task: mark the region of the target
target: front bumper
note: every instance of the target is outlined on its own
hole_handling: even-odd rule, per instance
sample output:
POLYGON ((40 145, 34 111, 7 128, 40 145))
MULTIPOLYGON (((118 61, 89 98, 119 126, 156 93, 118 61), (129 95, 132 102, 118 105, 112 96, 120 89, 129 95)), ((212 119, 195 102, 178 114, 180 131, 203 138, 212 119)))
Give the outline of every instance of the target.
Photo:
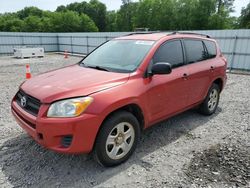
MULTIPOLYGON (((62 153, 87 153, 91 152, 94 145, 95 139, 102 121, 97 115, 89 114, 83 114, 82 116, 71 118, 49 118, 38 115, 38 118, 32 115, 25 111, 13 100, 11 106, 11 110, 17 122, 33 139, 46 148, 62 153), (72 140, 67 148, 61 143, 63 138, 72 136, 72 140)), ((45 107, 41 106, 41 111, 45 111, 45 107)))

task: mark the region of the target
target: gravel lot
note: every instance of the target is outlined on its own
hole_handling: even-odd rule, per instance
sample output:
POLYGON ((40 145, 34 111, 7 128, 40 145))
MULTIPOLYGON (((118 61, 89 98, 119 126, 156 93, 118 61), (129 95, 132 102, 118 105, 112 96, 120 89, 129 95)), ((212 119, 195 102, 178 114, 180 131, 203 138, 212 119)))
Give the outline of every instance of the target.
POLYGON ((19 86, 25 80, 25 64, 30 62, 32 75, 75 63, 81 59, 77 57, 71 57, 64 59, 62 55, 47 54, 45 58, 19 59, 8 57, 0 57, 0 172, 0 187, 136 187, 250 187, 250 96, 250 76, 229 74, 227 85, 221 96, 220 104, 216 113, 209 117, 202 116, 194 110, 188 111, 161 123, 145 131, 134 155, 125 163, 117 167, 111 168, 100 167, 89 155, 78 155, 74 156, 58 154, 47 150, 36 144, 15 122, 10 111, 10 103, 19 86))

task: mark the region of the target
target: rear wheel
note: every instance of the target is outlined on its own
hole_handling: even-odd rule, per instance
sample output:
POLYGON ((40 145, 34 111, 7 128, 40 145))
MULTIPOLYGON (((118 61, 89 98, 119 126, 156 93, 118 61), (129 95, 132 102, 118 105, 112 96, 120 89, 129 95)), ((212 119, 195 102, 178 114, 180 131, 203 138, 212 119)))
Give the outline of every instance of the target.
POLYGON ((201 105, 200 106, 199 110, 202 114, 206 115, 210 115, 214 113, 216 110, 219 102, 220 94, 220 90, 218 85, 213 83, 209 90, 207 95, 205 99, 201 105))
POLYGON ((140 132, 139 124, 137 119, 131 113, 124 111, 119 112, 115 113, 105 121, 98 135, 95 146, 94 154, 96 159, 101 165, 106 166, 114 166, 119 164, 127 160, 134 151, 136 147, 139 138, 140 132))

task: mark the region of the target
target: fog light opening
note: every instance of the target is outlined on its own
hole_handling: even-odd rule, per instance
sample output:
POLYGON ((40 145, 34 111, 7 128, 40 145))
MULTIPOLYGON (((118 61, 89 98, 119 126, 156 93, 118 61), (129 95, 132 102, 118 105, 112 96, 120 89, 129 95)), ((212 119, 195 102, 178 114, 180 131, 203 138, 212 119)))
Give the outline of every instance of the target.
POLYGON ((63 148, 67 148, 70 147, 71 143, 72 143, 73 137, 72 135, 65 135, 67 136, 63 136, 61 142, 61 144, 63 148))
POLYGON ((37 135, 39 140, 43 140, 43 134, 39 133, 37 135))

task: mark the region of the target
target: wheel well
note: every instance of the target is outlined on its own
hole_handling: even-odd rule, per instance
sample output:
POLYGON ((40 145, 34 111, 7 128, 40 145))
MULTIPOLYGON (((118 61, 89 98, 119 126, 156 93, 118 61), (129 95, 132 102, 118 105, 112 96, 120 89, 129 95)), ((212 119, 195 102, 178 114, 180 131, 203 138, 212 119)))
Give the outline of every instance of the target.
POLYGON ((219 86, 220 90, 221 93, 223 86, 223 82, 221 78, 217 78, 219 79, 216 79, 213 83, 217 84, 219 86))
POLYGON ((130 104, 125 106, 124 106, 118 109, 117 109, 109 114, 107 116, 104 121, 109 117, 113 115, 115 112, 123 110, 124 111, 130 112, 131 113, 135 116, 138 121, 140 125, 140 129, 143 130, 144 128, 144 116, 140 107, 136 104, 130 104))

